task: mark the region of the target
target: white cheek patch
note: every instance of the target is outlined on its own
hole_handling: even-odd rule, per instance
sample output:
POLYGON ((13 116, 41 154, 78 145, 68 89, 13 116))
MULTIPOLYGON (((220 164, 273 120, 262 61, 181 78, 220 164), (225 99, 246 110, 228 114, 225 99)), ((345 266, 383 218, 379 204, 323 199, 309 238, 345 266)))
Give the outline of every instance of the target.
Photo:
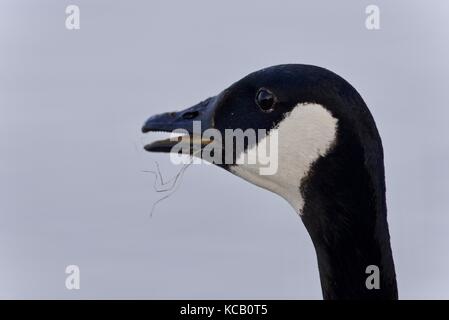
MULTIPOLYGON (((274 130, 276 130, 278 137, 277 146, 278 148, 277 170, 271 175, 260 175, 261 163, 251 164, 241 164, 230 167, 231 172, 254 184, 278 194, 287 200, 294 208, 297 213, 301 214, 304 204, 300 191, 301 180, 308 175, 311 167, 315 161, 326 154, 335 142, 337 129, 337 119, 333 117, 329 111, 319 104, 307 103, 299 104, 277 125, 277 127, 271 130, 269 135, 264 139, 270 139, 274 130)), ((257 145, 239 156, 246 157, 252 153, 257 153, 257 145)), ((276 145, 276 144, 265 143, 260 145, 265 148, 265 145, 276 145)))

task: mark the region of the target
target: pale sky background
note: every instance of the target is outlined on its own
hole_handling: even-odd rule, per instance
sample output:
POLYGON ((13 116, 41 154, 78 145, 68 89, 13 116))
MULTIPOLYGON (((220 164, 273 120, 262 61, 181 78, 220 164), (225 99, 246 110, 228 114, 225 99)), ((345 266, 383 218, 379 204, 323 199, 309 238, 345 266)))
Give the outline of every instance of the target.
POLYGON ((142 152, 141 124, 152 114, 184 108, 217 93, 250 72, 280 63, 306 63, 326 67, 346 78, 361 94, 373 113, 384 142, 390 231, 401 298, 449 298, 449 58, 449 1, 208 1, 34 1, 0 0, 0 298, 300 298, 322 299, 318 270, 312 243, 300 219, 283 199, 213 166, 193 166, 187 171, 178 191, 168 200, 160 204, 150 219, 151 205, 160 197, 152 189, 153 177, 141 171, 154 168, 154 160, 158 161, 165 176, 173 176, 180 168, 170 164, 168 156, 142 152), (65 28, 65 7, 75 3, 81 8, 81 30, 71 32, 65 28), (376 3, 380 8, 381 30, 370 31, 365 28, 365 6, 376 3), (81 290, 65 289, 65 266, 77 264, 81 270, 81 290))

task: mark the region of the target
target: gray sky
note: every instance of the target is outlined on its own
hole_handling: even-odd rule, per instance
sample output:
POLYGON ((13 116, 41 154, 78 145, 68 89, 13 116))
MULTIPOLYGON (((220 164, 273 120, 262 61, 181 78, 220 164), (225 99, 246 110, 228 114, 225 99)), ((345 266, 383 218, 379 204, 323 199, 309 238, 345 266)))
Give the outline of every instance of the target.
POLYGON ((178 191, 168 200, 160 204, 150 219, 151 205, 160 197, 152 189, 153 177, 141 170, 154 169, 154 159, 159 162, 165 176, 172 176, 180 169, 171 164, 167 155, 148 154, 142 151, 141 124, 152 114, 187 107, 218 92, 252 71, 280 63, 308 63, 328 68, 347 79, 361 94, 373 113, 384 142, 390 229, 401 298, 449 298, 449 196, 449 128, 447 124, 449 115, 449 26, 447 1, 280 1, 44 1, 2 0, 0 7, 0 298, 303 298, 322 299, 315 253, 308 235, 299 218, 283 199, 212 166, 192 166, 186 173, 178 191), (81 11, 81 30, 70 31, 65 28, 65 7, 70 4, 78 4, 81 11), (77 264, 81 271, 81 290, 65 289, 65 266, 77 264), (370 31, 365 28, 365 6, 376 3, 380 9, 380 30, 370 31))

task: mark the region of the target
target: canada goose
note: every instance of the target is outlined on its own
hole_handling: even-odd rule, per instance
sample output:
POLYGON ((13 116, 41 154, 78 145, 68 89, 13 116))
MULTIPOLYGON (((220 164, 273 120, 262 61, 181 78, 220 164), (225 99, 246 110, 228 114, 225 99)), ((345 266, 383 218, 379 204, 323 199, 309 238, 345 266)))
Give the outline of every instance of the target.
MULTIPOLYGON (((301 218, 312 239, 317 255, 321 284, 324 299, 397 299, 398 295, 386 213, 385 185, 382 143, 372 116, 360 95, 347 81, 329 70, 311 65, 288 64, 270 67, 250 74, 232 85, 219 94, 183 111, 159 114, 148 119, 141 130, 145 133, 155 131, 170 131, 180 128, 192 133, 192 121, 200 121, 203 131, 212 127, 223 133, 226 129, 266 129, 269 138, 275 131, 278 135, 278 165, 276 173, 271 175, 259 175, 256 164, 251 165, 234 163, 217 165, 250 182, 279 194, 290 203, 301 218), (377 266, 379 271, 379 288, 368 288, 366 284, 368 266, 377 266)), ((147 144, 144 149, 151 152, 170 152, 175 142, 168 139, 147 144)), ((248 153, 257 146, 247 144, 241 153, 248 153)), ((203 147, 206 143, 197 140, 192 142, 203 147)))

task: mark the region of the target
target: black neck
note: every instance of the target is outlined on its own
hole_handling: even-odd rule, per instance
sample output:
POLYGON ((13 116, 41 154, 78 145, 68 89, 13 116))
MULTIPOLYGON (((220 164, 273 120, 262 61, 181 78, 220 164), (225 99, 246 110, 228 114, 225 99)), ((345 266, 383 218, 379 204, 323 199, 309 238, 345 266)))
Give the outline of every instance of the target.
POLYGON ((302 184, 301 191, 305 200, 302 219, 313 241, 317 255, 323 295, 325 299, 397 299, 397 289, 386 214, 385 189, 382 147, 379 140, 378 145, 370 144, 371 151, 361 148, 360 138, 339 135, 339 143, 329 154, 316 162, 312 169, 312 173, 302 184), (371 265, 377 266, 379 270, 380 289, 368 289, 365 282, 371 273, 366 274, 366 268, 371 265), (370 154, 369 160, 366 152, 373 152, 377 154, 370 154))

